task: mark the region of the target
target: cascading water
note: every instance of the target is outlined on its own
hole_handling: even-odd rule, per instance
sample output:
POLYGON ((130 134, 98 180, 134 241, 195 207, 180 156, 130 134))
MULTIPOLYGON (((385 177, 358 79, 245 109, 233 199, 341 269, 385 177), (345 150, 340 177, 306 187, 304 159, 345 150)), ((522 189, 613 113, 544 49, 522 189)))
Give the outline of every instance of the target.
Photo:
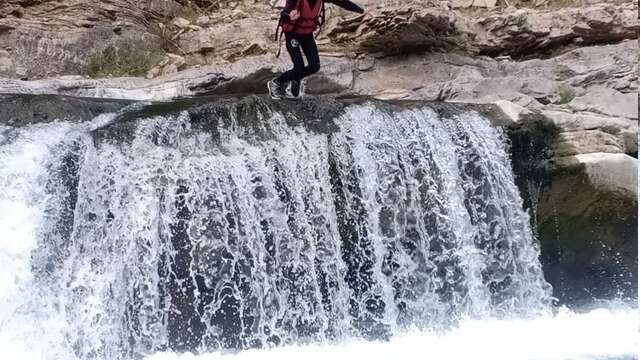
POLYGON ((62 122, 0 127, 0 263, 5 270, 0 277, 0 347, 14 349, 13 357, 53 359, 130 359, 165 351, 203 352, 307 343, 326 343, 359 338, 381 340, 410 329, 443 330, 457 325, 460 319, 523 318, 550 313, 550 286, 544 281, 536 247, 513 177, 502 133, 479 114, 469 111, 435 111, 428 106, 397 108, 375 102, 349 105, 326 125, 279 111, 258 98, 249 107, 237 102, 214 109, 123 119, 115 114, 104 114, 87 123, 62 122))

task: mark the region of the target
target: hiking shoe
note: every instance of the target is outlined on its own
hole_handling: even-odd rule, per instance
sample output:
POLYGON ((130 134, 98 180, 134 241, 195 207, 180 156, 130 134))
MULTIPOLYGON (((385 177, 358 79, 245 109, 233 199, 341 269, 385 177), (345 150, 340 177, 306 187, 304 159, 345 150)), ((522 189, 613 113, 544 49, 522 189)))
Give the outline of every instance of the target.
POLYGON ((302 98, 305 94, 305 87, 306 83, 304 79, 300 81, 294 81, 296 80, 291 81, 290 85, 287 91, 287 98, 292 99, 298 99, 302 98))
POLYGON ((295 80, 292 80, 291 82, 290 89, 290 93, 288 97, 293 98, 298 98, 300 95, 300 82, 295 80))
POLYGON ((284 87, 280 83, 275 80, 277 79, 273 79, 267 83, 267 85, 271 98, 277 100, 281 99, 286 95, 284 87))

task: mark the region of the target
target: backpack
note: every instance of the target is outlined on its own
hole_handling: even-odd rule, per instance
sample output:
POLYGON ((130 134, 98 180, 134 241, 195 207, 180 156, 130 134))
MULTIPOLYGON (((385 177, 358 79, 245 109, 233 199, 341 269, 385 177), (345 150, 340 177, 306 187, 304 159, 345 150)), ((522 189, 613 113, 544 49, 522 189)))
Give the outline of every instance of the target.
POLYGON ((279 42, 278 52, 275 57, 279 57, 281 50, 281 41, 283 33, 288 32, 292 32, 303 35, 312 34, 324 25, 326 12, 324 0, 316 0, 315 8, 311 8, 308 0, 298 0, 295 9, 300 13, 300 17, 294 22, 286 21, 281 17, 277 25, 274 40, 279 42))

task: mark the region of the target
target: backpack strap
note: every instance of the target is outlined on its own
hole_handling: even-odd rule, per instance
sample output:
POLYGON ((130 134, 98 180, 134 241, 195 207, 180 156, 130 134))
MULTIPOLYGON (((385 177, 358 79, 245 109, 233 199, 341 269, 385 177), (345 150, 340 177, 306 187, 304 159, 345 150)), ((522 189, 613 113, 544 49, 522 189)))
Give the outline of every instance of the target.
POLYGON ((319 16, 319 27, 321 27, 324 25, 325 21, 326 9, 324 0, 319 0, 317 1, 322 1, 322 7, 321 12, 319 16))
POLYGON ((277 58, 280 56, 281 50, 281 40, 283 32, 282 25, 283 24, 282 17, 278 22, 276 28, 274 36, 274 41, 279 42, 278 51, 276 55, 276 59, 277 58))
POLYGON ((279 30, 281 30, 278 38, 278 30, 276 30, 276 40, 278 43, 278 50, 276 56, 278 59, 281 53, 282 39, 284 32, 279 26, 279 30))
POLYGON ((317 20, 318 26, 318 31, 315 36, 315 38, 317 38, 322 30, 322 28, 325 22, 325 17, 326 13, 325 2, 324 0, 316 0, 318 1, 322 1, 322 8, 319 16, 317 20))
POLYGON ((280 19, 277 24, 274 36, 274 41, 278 41, 278 36, 280 29, 281 31, 282 25, 282 19, 280 19))

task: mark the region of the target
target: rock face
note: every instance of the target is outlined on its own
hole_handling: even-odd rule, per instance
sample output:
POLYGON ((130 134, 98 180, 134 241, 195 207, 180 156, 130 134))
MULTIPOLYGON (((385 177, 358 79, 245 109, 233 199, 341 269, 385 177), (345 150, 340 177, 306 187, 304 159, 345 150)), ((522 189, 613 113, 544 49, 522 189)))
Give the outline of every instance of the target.
POLYGON ((151 79, 160 75, 166 75, 173 74, 185 69, 187 64, 183 56, 167 53, 162 61, 156 66, 148 71, 146 77, 147 79, 151 79))
POLYGON ((345 19, 336 23, 328 32, 328 36, 337 43, 354 44, 355 51, 376 53, 380 55, 389 55, 426 50, 449 49, 456 48, 491 56, 507 55, 514 56, 541 55, 568 45, 577 46, 615 42, 627 39, 635 39, 640 28, 634 4, 613 5, 597 4, 584 8, 572 8, 555 11, 540 11, 525 9, 478 16, 469 15, 435 7, 419 7, 413 8, 404 6, 394 9, 384 10, 369 17, 360 17, 345 19))
POLYGON ((584 45, 615 42, 620 40, 637 38, 637 32, 640 28, 637 18, 637 7, 632 4, 617 5, 597 4, 586 8, 572 8, 555 11, 537 11, 520 9, 514 12, 487 17, 474 24, 466 24, 476 35, 475 44, 482 54, 494 56, 505 54, 519 56, 534 53, 538 54, 571 44, 584 45))
POLYGON ((359 16, 341 21, 328 31, 328 37, 337 43, 355 43, 357 51, 382 55, 391 55, 417 52, 428 50, 441 50, 453 47, 456 40, 455 36, 456 30, 453 17, 442 9, 427 9, 399 8, 400 9, 384 10, 374 16, 359 16))
MULTIPOLYGON (((172 0, 152 0, 141 2, 129 0, 110 0, 90 4, 83 0, 61 1, 53 0, 33 1, 11 0, 0 11, 0 76, 30 79, 69 74, 81 74, 91 56, 98 56, 107 48, 154 49, 173 52, 185 57, 187 66, 218 64, 277 51, 277 44, 272 39, 275 26, 274 11, 265 4, 246 5, 252 15, 238 8, 227 8, 213 14, 197 16, 192 19, 170 17, 179 11, 181 4, 172 0)), ((554 52, 569 47, 618 42, 625 39, 634 39, 639 28, 634 2, 615 5, 599 4, 553 11, 524 9, 492 10, 487 12, 473 13, 450 10, 448 2, 428 1, 409 1, 398 6, 371 1, 364 4, 374 8, 367 15, 346 17, 340 13, 331 12, 318 42, 323 53, 342 56, 346 50, 355 54, 369 54, 377 57, 431 51, 455 50, 466 54, 505 55, 514 57, 549 56, 554 52)), ((485 1, 468 5, 492 7, 491 1, 485 1)))
POLYGON ((265 54, 273 48, 273 39, 269 38, 270 33, 265 29, 271 29, 273 24, 269 20, 251 19, 246 18, 230 23, 222 24, 216 27, 194 32, 187 33, 179 38, 180 47, 185 53, 193 58, 192 61, 197 63, 204 64, 213 63, 223 61, 233 62, 246 57, 265 54))
POLYGON ((63 119, 67 121, 89 121, 101 114, 118 111, 134 102, 127 100, 115 100, 62 97, 54 95, 41 96, 25 95, 0 95, 0 102, 3 114, 3 118, 12 126, 20 126, 32 123, 45 123, 63 119))
POLYGON ((584 166, 584 170, 591 184, 598 189, 631 197, 637 197, 638 193, 638 164, 634 159, 624 154, 595 153, 577 155, 564 161, 570 162, 570 165, 564 166, 584 166))
POLYGON ((630 93, 624 93, 601 85, 590 87, 588 92, 583 95, 576 98, 569 103, 569 107, 575 112, 590 112, 618 118, 625 118, 630 119, 637 118, 638 114, 638 98, 636 94, 630 93))
POLYGON ((497 0, 454 0, 450 2, 450 6, 453 8, 458 8, 479 7, 486 7, 488 8, 495 7, 497 3, 497 0))
POLYGON ((37 78, 67 74, 78 74, 83 72, 85 66, 92 56, 111 46, 116 48, 123 47, 141 49, 160 49, 162 39, 149 30, 151 20, 161 18, 171 13, 178 5, 171 0, 166 1, 154 0, 150 1, 114 0, 95 2, 78 0, 63 1, 51 0, 29 1, 23 0, 9 0, 8 6, 3 5, 0 11, 0 76, 24 78, 37 78))
MULTIPOLYGON (((269 55, 245 58, 233 63, 227 63, 214 67, 193 68, 175 73, 171 73, 151 79, 133 77, 105 79, 89 79, 81 77, 63 77, 54 79, 26 81, 12 79, 0 78, 0 93, 37 94, 57 94, 69 96, 140 100, 167 100, 179 97, 202 95, 242 94, 246 93, 257 94, 266 93, 266 83, 280 72, 288 68, 287 60, 281 59, 276 63, 272 63, 269 55)), ((313 94, 341 93, 350 89, 353 81, 353 74, 350 70, 351 63, 329 58, 323 60, 323 70, 321 74, 307 81, 307 90, 313 94)))

